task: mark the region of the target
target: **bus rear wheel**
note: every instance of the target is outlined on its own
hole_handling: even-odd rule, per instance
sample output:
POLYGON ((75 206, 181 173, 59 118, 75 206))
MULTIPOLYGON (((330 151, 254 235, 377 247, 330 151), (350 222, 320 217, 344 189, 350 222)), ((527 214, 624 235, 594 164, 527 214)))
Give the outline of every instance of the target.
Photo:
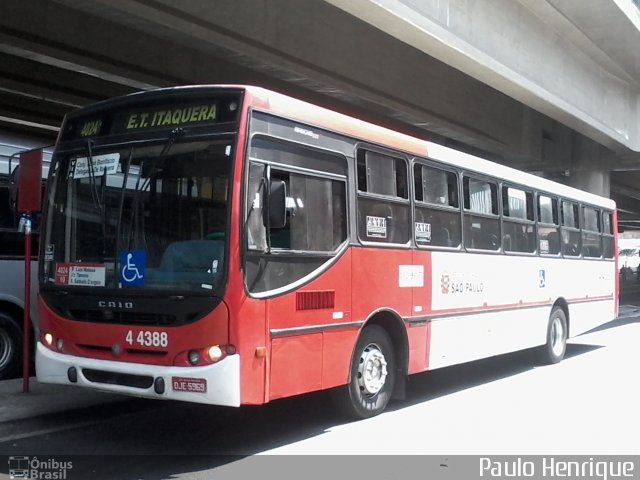
POLYGON ((0 312, 0 380, 14 377, 18 374, 21 363, 22 351, 22 330, 17 320, 12 316, 4 312, 0 312))
POLYGON ((370 325, 363 330, 356 344, 352 357, 348 384, 335 390, 333 397, 338 407, 349 416, 362 419, 378 415, 385 409, 391 398, 395 381, 395 360, 393 347, 390 337, 383 328, 377 325, 370 325))
POLYGON ((565 354, 568 335, 568 328, 566 315, 563 309, 557 306, 552 309, 549 319, 547 330, 547 341, 545 345, 540 348, 540 360, 546 364, 554 364, 560 362, 563 358, 565 354))

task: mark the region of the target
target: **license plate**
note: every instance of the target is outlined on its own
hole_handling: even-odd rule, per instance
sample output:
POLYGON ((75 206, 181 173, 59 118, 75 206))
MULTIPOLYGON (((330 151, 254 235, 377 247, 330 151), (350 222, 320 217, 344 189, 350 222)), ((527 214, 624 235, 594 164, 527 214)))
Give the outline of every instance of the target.
POLYGON ((200 393, 206 393, 207 389, 207 384, 206 379, 200 378, 172 377, 172 386, 174 391, 178 391, 200 393))

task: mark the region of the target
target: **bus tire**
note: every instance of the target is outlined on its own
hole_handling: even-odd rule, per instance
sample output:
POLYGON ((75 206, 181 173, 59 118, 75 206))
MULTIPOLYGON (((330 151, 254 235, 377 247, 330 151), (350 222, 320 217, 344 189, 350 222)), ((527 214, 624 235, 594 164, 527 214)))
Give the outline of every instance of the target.
POLYGON ((0 312, 0 380, 10 378, 14 378, 19 372, 22 356, 22 345, 23 337, 22 330, 18 321, 12 316, 4 312, 0 312))
POLYGON ((362 419, 375 416, 383 412, 391 398, 394 386, 396 370, 394 353, 392 341, 384 329, 377 325, 370 325, 363 330, 354 349, 351 361, 349 380, 348 384, 333 391, 333 398, 339 408, 350 417, 362 419))
POLYGON ((545 364, 554 364, 560 362, 563 358, 565 354, 568 335, 568 326, 565 312, 561 307, 555 306, 552 310, 550 315, 547 329, 546 344, 540 348, 539 355, 541 362, 545 364))

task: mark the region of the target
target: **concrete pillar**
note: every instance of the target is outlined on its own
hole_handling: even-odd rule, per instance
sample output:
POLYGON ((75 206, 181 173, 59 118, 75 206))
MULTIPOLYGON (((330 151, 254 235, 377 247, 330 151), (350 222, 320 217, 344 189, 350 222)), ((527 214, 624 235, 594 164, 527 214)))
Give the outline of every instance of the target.
POLYGON ((610 165, 609 150, 592 140, 574 132, 571 160, 571 166, 568 180, 568 184, 576 188, 609 198, 610 196, 610 173, 608 165, 610 165))

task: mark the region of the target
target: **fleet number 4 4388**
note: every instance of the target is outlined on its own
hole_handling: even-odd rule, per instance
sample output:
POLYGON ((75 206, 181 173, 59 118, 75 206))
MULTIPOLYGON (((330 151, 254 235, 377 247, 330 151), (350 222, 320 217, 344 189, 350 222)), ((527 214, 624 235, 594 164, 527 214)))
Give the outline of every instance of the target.
POLYGON ((150 331, 140 331, 136 334, 131 330, 129 330, 125 339, 126 343, 130 345, 136 345, 148 347, 168 347, 168 332, 150 331))

